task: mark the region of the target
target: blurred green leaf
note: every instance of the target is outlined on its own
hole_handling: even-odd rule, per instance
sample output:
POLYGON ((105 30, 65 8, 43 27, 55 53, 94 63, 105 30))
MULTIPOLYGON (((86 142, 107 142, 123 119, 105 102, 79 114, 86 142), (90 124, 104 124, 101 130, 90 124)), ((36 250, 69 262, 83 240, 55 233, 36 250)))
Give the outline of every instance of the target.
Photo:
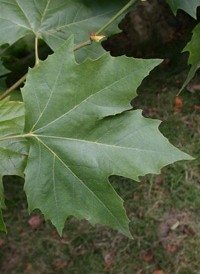
MULTIPOLYGON (((0 114, 1 112, 0 121, 0 180, 0 208, 5 208, 2 178, 5 175, 17 175, 23 177, 23 173, 26 162, 26 159, 28 152, 27 142, 23 139, 19 139, 15 138, 11 139, 3 140, 6 136, 11 136, 20 134, 23 132, 24 124, 24 107, 23 103, 19 102, 11 102, 8 98, 0 101, 0 114)), ((0 213, 0 229, 5 230, 5 226, 2 219, 2 213, 0 213)))
POLYGON ((181 89, 181 90, 186 87, 189 82, 191 81, 195 74, 198 69, 199 69, 200 65, 200 24, 199 24, 194 28, 193 33, 191 40, 186 46, 183 50, 184 52, 188 51, 189 53, 189 55, 188 64, 192 66, 191 67, 186 80, 185 81, 181 89))
POLYGON ((167 0, 167 1, 171 8, 174 13, 175 14, 176 14, 178 9, 182 9, 183 10, 191 16, 196 19, 196 10, 199 5, 200 7, 200 0, 167 0))

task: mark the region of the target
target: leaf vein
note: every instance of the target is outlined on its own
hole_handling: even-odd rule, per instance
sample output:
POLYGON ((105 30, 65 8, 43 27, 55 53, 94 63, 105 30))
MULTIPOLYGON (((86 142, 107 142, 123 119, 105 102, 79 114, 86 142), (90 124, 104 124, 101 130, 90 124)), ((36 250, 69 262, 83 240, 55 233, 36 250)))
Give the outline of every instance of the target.
POLYGON ((34 125, 33 126, 31 130, 32 131, 33 131, 35 127, 43 115, 46 109, 47 109, 52 97, 56 87, 56 85, 60 76, 63 65, 64 64, 61 64, 56 78, 53 86, 52 90, 49 88, 51 87, 49 87, 47 81, 46 83, 50 90, 51 92, 49 97, 44 108, 43 109, 34 125))
POLYGON ((37 138, 46 138, 62 140, 70 141, 75 142, 81 142, 89 144, 93 144, 96 145, 109 147, 121 149, 125 150, 129 150, 130 151, 131 149, 136 151, 145 152, 154 152, 159 154, 162 153, 161 151, 156 149, 156 150, 138 148, 134 147, 115 146, 115 145, 103 143, 98 143, 94 141, 89 141, 81 139, 76 139, 65 137, 52 136, 40 135, 32 135, 35 136, 37 138))
MULTIPOLYGON (((17 25, 18 26, 26 29, 29 30, 34 31, 30 28, 29 28, 26 26, 20 24, 7 19, 0 17, 0 20, 8 21, 9 22, 13 24, 13 25, 17 25)), ((5 29, 5 28, 4 27, 4 29, 5 29)))
MULTIPOLYGON (((70 112, 74 111, 80 106, 91 99, 93 97, 107 89, 115 85, 119 82, 123 80, 124 80, 129 77, 133 74, 135 73, 130 73, 132 74, 126 75, 123 77, 114 81, 110 84, 96 92, 97 93, 89 94, 87 98, 86 98, 78 104, 76 105, 72 108, 63 114, 61 116, 50 122, 44 126, 40 128, 35 130, 35 132, 36 132, 42 129, 46 128, 52 124, 59 121, 61 119, 67 115, 69 115, 70 112)), ((35 128, 35 125, 34 126, 35 128)))
POLYGON ((119 226, 123 228, 123 227, 117 218, 117 216, 116 218, 107 206, 106 208, 106 206, 92 190, 78 177, 77 176, 67 165, 54 151, 39 138, 37 137, 39 136, 35 136, 36 140, 42 144, 47 150, 51 152, 70 173, 85 187, 92 195, 92 196, 96 198, 96 200, 98 200, 101 205, 102 203, 102 205, 110 214, 116 221, 119 225, 119 226))
POLYGON ((15 1, 20 9, 22 13, 27 21, 27 22, 30 27, 30 28, 34 33, 33 27, 32 29, 31 23, 28 18, 27 16, 24 12, 22 8, 18 2, 18 0, 15 0, 15 1))
POLYGON ((40 27, 41 26, 43 22, 47 12, 49 5, 51 1, 52 0, 48 0, 45 8, 41 17, 40 23, 40 27))
POLYGON ((110 15, 111 12, 111 14, 113 13, 117 10, 115 8, 114 10, 100 14, 96 16, 90 17, 76 22, 72 21, 71 23, 68 23, 57 28, 56 29, 54 28, 49 29, 45 30, 45 32, 49 32, 52 31, 56 32, 62 29, 63 28, 68 27, 68 28, 72 26, 72 25, 81 24, 85 22, 86 21, 90 21, 91 19, 94 24, 96 18, 97 20, 98 18, 106 15, 110 15))

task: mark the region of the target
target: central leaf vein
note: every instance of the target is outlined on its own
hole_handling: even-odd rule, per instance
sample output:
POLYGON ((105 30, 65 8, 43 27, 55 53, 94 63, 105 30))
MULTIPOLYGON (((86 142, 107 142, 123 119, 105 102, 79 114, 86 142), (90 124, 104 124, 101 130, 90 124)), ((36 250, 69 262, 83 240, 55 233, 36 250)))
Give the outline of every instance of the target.
POLYGON ((58 74, 57 75, 52 89, 48 99, 45 106, 44 107, 44 108, 40 114, 37 120, 33 126, 31 130, 33 132, 34 129, 37 124, 43 115, 46 109, 47 109, 52 97, 56 87, 56 85, 60 76, 62 70, 63 64, 61 64, 59 68, 58 74))
POLYGON ((39 136, 35 136, 36 140, 42 144, 49 152, 51 152, 54 157, 57 158, 60 163, 75 177, 95 198, 109 213, 115 220, 119 225, 119 226, 123 228, 123 226, 119 221, 117 217, 113 215, 112 211, 106 206, 103 202, 83 181, 78 177, 77 176, 67 165, 53 150, 40 139, 39 136))
POLYGON ((90 20, 93 22, 101 17, 105 16, 109 15, 108 16, 113 13, 116 12, 116 9, 113 10, 108 12, 102 13, 98 15, 94 16, 92 16, 88 18, 74 22, 73 20, 71 23, 68 23, 59 27, 55 28, 53 28, 45 30, 45 32, 49 32, 54 31, 56 32, 66 27, 69 28, 74 25, 78 24, 82 24, 87 21, 91 21, 90 20))
MULTIPOLYGON (((105 90, 110 88, 115 85, 119 82, 125 80, 125 79, 130 77, 133 73, 132 74, 126 75, 123 77, 114 81, 110 84, 103 88, 92 94, 89 94, 88 97, 87 97, 78 104, 74 106, 74 107, 70 109, 66 112, 54 120, 50 122, 44 126, 35 130, 34 132, 37 132, 42 129, 46 128, 54 123, 59 121, 61 119, 67 115, 68 115, 73 111, 75 111, 78 107, 82 105, 86 102, 88 101, 93 97, 97 95, 105 90)), ((39 117, 37 121, 34 125, 32 129, 33 131, 33 129, 39 121, 47 106, 48 106, 48 102, 51 100, 48 100, 47 105, 46 104, 45 108, 42 113, 39 117)), ((55 86, 59 76, 57 76, 54 86, 54 88, 52 89, 50 97, 51 97, 55 89, 55 86)))
POLYGON ((49 5, 51 1, 52 0, 48 0, 45 8, 41 17, 40 23, 40 27, 41 26, 43 22, 48 9, 49 5))
MULTIPOLYGON (((89 141, 82 139, 76 139, 65 137, 52 136, 40 135, 34 135, 36 134, 32 135, 39 139, 40 138, 46 138, 53 139, 64 140, 77 143, 78 142, 86 143, 92 145, 103 146, 117 149, 128 150, 133 150, 143 152, 152 152, 160 154, 163 152, 161 151, 149 149, 145 149, 134 147, 126 146, 128 147, 122 146, 118 146, 111 144, 102 143, 98 143, 94 141, 89 141)), ((44 144, 42 141, 41 142, 44 144)))
POLYGON ((27 16, 20 5, 17 0, 15 0, 15 1, 20 9, 22 13, 23 14, 25 19, 26 19, 27 22, 30 27, 30 29, 32 29, 33 31, 33 29, 29 20, 27 16))

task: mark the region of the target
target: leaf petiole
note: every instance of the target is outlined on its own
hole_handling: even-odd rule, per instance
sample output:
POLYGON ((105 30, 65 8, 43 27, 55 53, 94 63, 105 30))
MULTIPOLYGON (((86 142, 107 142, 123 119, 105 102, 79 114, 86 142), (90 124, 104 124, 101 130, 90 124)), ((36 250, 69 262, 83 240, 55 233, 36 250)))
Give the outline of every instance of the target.
POLYGON ((77 45, 74 47, 74 51, 75 51, 82 48, 83 47, 88 46, 86 45, 91 45, 92 44, 92 40, 90 39, 88 39, 88 40, 82 43, 77 45))
POLYGON ((39 64, 39 60, 38 45, 38 37, 36 34, 35 39, 35 66, 34 67, 38 65, 39 64))
MULTIPOLYGON (((129 8, 133 5, 140 1, 141 0, 131 0, 120 10, 108 21, 96 32, 95 31, 95 36, 97 36, 103 32, 101 31, 103 31, 111 24, 123 13, 129 8)), ((92 39, 88 39, 88 40, 82 43, 77 45, 76 47, 75 45, 74 51, 78 50, 84 47, 92 44, 92 39)))
POLYGON ((100 34, 111 24, 123 13, 129 8, 133 5, 140 1, 141 0, 131 0, 120 10, 109 20, 96 32, 95 33, 96 36, 100 34))
MULTIPOLYGON (((140 1, 141 0, 131 0, 120 10, 108 21, 96 32, 95 33, 96 36, 100 34, 101 33, 111 24, 123 13, 129 8, 133 5, 140 1)), ((14 90, 22 83, 26 80, 27 74, 26 74, 23 76, 15 83, 9 88, 0 96, 0 100, 4 99, 7 95, 8 95, 14 90)), ((36 33, 35 35, 35 65, 34 67, 38 65, 39 61, 38 46, 38 37, 36 33)), ((92 40, 89 38, 88 40, 79 44, 74 47, 74 51, 76 51, 84 47, 92 44, 92 40)))
POLYGON ((7 96, 15 89, 26 80, 27 74, 27 73, 24 75, 16 82, 10 87, 2 94, 0 96, 0 100, 1 100, 3 99, 7 96))

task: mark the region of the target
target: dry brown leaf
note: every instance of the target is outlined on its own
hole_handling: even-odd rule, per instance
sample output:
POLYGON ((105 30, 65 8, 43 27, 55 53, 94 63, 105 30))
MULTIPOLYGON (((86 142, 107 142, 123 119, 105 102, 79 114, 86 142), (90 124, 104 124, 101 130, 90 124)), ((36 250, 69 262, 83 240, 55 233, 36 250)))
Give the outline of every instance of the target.
POLYGON ((27 263, 25 270, 25 272, 29 272, 27 273, 32 272, 33 268, 31 263, 27 263))
POLYGON ((68 261, 66 261, 56 260, 54 264, 54 268, 56 271, 64 269, 68 264, 68 261))
POLYGON ((28 225, 29 224, 31 228, 36 229, 40 227, 43 221, 41 217, 37 215, 32 216, 28 221, 28 225))
POLYGON ((113 258, 111 254, 108 253, 104 255, 105 269, 106 270, 108 270, 112 268, 113 262, 113 258))
POLYGON ((183 106, 183 100, 180 96, 176 96, 174 103, 174 112, 181 112, 181 110, 183 106))
POLYGON ((5 242, 5 240, 1 238, 0 239, 0 246, 2 246, 5 242))
POLYGON ((143 252, 141 256, 144 261, 148 262, 148 263, 152 261, 153 257, 153 253, 150 251, 146 252, 143 252))
POLYGON ((161 270, 154 270, 153 274, 166 274, 161 270))

